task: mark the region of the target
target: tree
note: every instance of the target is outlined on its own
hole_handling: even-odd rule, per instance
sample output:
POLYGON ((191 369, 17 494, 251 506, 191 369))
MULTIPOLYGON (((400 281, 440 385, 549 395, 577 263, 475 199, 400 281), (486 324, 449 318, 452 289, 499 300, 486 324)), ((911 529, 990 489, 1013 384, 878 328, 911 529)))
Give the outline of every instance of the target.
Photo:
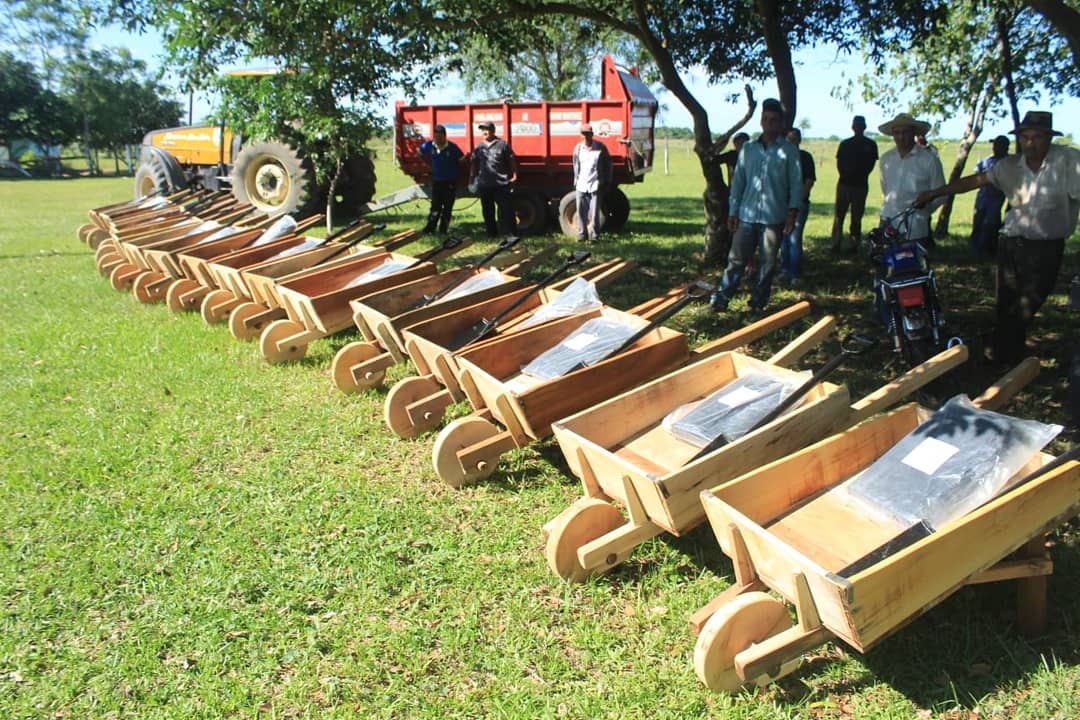
MULTIPOLYGON (((1001 117, 1008 111, 1019 122, 1018 102, 1025 100, 1035 102, 1043 90, 1059 94, 1080 89, 1070 51, 1060 38, 1047 35, 1046 21, 1025 6, 1001 0, 990 6, 973 2, 952 4, 935 32, 908 46, 895 46, 888 61, 870 66, 874 69, 863 78, 864 94, 890 107, 897 107, 909 92, 915 92, 910 110, 934 119, 941 119, 961 114, 967 118, 966 127, 949 180, 955 180, 963 175, 969 155, 988 118, 1001 117)), ((950 196, 940 211, 935 229, 937 237, 947 236, 953 200, 950 196)))
POLYGON ((32 125, 37 111, 42 90, 40 81, 32 64, 17 58, 12 52, 0 52, 0 120, 0 146, 10 150, 13 139, 28 137, 32 131, 32 125))
POLYGON ((7 29, 7 35, 14 46, 23 51, 39 70, 45 87, 57 91, 59 70, 69 56, 84 48, 89 36, 90 18, 90 6, 85 3, 80 4, 71 0, 0 0, 0 4, 5 6, 10 25, 7 29))
POLYGON ((1057 32, 1063 36, 1069 44, 1076 66, 1080 66, 1080 11, 1075 6, 1071 7, 1063 0, 1024 0, 1026 4, 1047 19, 1057 32))

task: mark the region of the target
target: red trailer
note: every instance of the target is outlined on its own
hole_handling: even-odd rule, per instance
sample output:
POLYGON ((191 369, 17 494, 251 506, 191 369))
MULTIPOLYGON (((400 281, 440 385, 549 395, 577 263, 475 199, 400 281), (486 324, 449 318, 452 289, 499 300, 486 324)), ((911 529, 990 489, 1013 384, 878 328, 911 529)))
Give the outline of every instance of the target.
MULTIPOLYGON (((420 144, 431 137, 435 124, 445 125, 448 138, 468 154, 483 138, 477 126, 482 121, 494 122, 497 135, 510 143, 519 161, 518 182, 512 195, 520 233, 540 232, 556 217, 564 233, 576 236, 576 206, 572 178, 572 150, 581 139, 580 126, 590 122, 597 138, 608 147, 614 166, 614 185, 604 201, 605 226, 608 230, 621 228, 630 213, 629 201, 618 185, 641 182, 653 163, 655 118, 659 104, 635 69, 620 68, 610 56, 605 56, 602 68, 601 99, 552 102, 541 101, 505 103, 412 106, 399 102, 395 110, 395 157, 402 170, 422 185, 431 182, 429 162, 419 154, 420 144)), ((467 195, 467 170, 463 168, 458 194, 467 195)))

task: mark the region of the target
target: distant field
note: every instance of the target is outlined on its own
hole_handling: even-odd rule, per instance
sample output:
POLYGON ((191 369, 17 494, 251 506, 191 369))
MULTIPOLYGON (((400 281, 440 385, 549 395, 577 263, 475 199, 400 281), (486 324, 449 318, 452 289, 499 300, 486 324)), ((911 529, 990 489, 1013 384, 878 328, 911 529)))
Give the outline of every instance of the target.
MULTIPOLYGON (((386 389, 345 397, 330 382, 332 355, 354 335, 317 340, 299 364, 272 366, 222 328, 116 292, 94 270, 93 253, 74 238, 87 209, 130 197, 130 178, 47 181, 0 181, 0 300, 7 334, 0 370, 0 718, 770 718, 1074 718, 1080 715, 1080 544, 1074 524, 1055 532, 1047 635, 1026 641, 1016 632, 1012 587, 1004 583, 963 589, 864 656, 836 642, 815 649, 806 668, 766 688, 729 697, 708 693, 693 675, 688 617, 733 581, 733 569, 708 527, 647 541, 613 574, 568 587, 548 571, 540 528, 582 494, 556 444, 550 440, 507 454, 487 482, 453 491, 432 470, 433 432, 408 442, 391 435, 382 422, 386 389)), ((626 231, 591 247, 595 258, 637 258, 640 268, 603 294, 616 307, 629 307, 688 279, 716 277, 701 261, 701 175, 685 144, 670 143, 668 164, 628 191, 633 208, 626 231)), ((880 333, 871 305, 866 257, 828 254, 835 143, 810 141, 819 171, 807 241, 807 280, 802 288, 777 287, 774 307, 810 298, 815 318, 834 313, 842 332, 880 333)), ((978 350, 992 310, 992 266, 972 259, 967 249, 970 196, 954 212, 953 235, 934 256, 950 328, 978 350)), ((1034 333, 1045 368, 1008 409, 1021 416, 1067 425, 1055 453, 1080 439, 1063 408, 1065 360, 1077 329, 1060 292, 1047 305, 1034 333)), ((741 296, 725 316, 695 305, 672 321, 696 343, 740 327, 750 319, 741 296)), ((858 398, 901 370, 887 350, 845 365, 833 378, 858 398)), ((959 392, 977 393, 996 376, 992 367, 974 363, 916 396, 931 407, 959 392)), ((388 232, 419 226, 427 209, 418 204, 384 214, 388 232)), ((387 192, 408 182, 384 151, 378 155, 379 190, 387 192)), ((806 321, 749 348, 763 359, 807 326, 806 321)), ((479 236, 479 207, 462 200, 454 228, 479 236)), ((833 340, 806 358, 802 367, 815 369, 838 350, 833 340)), ((530 246, 575 244, 552 235, 528 240, 530 246)), ((390 383, 414 372, 403 365, 390 369, 390 383)), ((459 263, 491 246, 478 242, 459 263)))

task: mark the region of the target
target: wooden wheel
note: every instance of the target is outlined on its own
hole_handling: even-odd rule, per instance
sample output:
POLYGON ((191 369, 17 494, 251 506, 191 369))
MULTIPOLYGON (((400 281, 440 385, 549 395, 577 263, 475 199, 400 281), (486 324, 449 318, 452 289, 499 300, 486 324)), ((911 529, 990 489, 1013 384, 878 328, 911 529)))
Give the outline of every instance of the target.
POLYGON ((500 456, 485 458, 469 468, 464 467, 456 454, 462 449, 498 435, 499 431, 492 423, 482 418, 469 416, 454 420, 440 432, 433 447, 432 456, 434 468, 439 477, 450 486, 456 488, 466 483, 473 482, 486 478, 493 472, 500 456))
POLYGON ((101 244, 104 241, 110 237, 108 232, 100 228, 95 227, 94 229, 88 232, 85 237, 85 241, 91 248, 96 250, 101 244))
POLYGON ((199 287, 198 283, 189 279, 179 279, 169 285, 166 295, 166 301, 169 308, 175 312, 180 312, 189 309, 182 298, 183 295, 199 287))
POLYGON ((260 337, 260 350, 265 360, 271 364, 275 364, 302 359, 306 355, 308 343, 294 343, 282 347, 278 344, 286 338, 303 332, 305 328, 302 324, 286 319, 271 322, 263 331, 260 337))
POLYGON ((111 241, 109 242, 104 242, 97 247, 94 252, 95 254, 95 262, 100 263, 102 256, 107 255, 119 254, 119 248, 111 241))
POLYGON ((132 285, 132 292, 136 299, 143 304, 151 304, 161 301, 162 297, 162 290, 160 287, 152 289, 148 286, 165 278, 161 273, 151 272, 143 272, 136 277, 132 285))
POLYGON ((110 283, 114 289, 120 291, 129 290, 136 277, 140 274, 140 270, 136 265, 128 263, 122 263, 112 269, 109 277, 110 283))
POLYGON ((113 269, 117 266, 124 263, 122 256, 118 253, 112 252, 106 252, 96 262, 96 266, 99 274, 106 278, 109 278, 113 269))
POLYGON ((581 547, 621 526, 626 522, 621 512, 608 502, 593 498, 587 498, 576 502, 554 520, 550 526, 545 548, 545 555, 550 569, 566 582, 575 583, 583 582, 598 570, 581 566, 577 552, 581 547))
POLYGON ((234 309, 229 318, 229 326, 230 332, 237 340, 250 340, 260 335, 263 329, 262 323, 257 323, 253 325, 247 325, 247 319, 265 311, 265 307, 257 303, 248 302, 240 305, 234 309))
POLYGON ((228 316, 230 308, 225 304, 234 298, 233 294, 225 290, 218 289, 210 292, 204 297, 200 306, 200 315, 207 324, 217 324, 225 321, 228 316))
POLYGON ((734 660, 737 654, 747 648, 787 629, 792 625, 786 606, 783 602, 765 593, 756 591, 742 594, 723 606, 707 621, 698 637, 694 653, 694 666, 699 679, 712 690, 733 693, 746 683, 736 672, 734 660))
POLYGON ((80 242, 87 243, 87 236, 96 226, 91 223, 85 223, 77 228, 77 237, 80 242))
POLYGON ((432 377, 409 377, 398 382, 390 390, 384 403, 384 418, 386 423, 394 433, 403 438, 411 438, 433 428, 442 420, 444 413, 428 412, 425 417, 414 422, 407 412, 407 408, 411 403, 439 392, 441 387, 432 377))
POLYGON ((338 351, 334 358, 332 365, 332 376, 335 384, 343 393, 352 393, 371 388, 381 384, 385 376, 385 371, 377 371, 359 380, 352 374, 352 367, 360 363, 374 358, 382 354, 381 349, 372 342, 358 341, 347 344, 338 351))

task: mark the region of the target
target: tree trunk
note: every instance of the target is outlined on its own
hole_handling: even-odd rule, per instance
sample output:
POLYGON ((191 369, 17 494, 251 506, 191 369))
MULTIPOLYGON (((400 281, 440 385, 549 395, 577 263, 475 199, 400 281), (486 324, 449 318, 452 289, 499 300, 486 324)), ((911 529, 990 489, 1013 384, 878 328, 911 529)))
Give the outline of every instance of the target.
POLYGON ((768 53, 772 61, 781 103, 785 115, 784 128, 794 127, 796 117, 796 82, 790 47, 786 34, 781 25, 781 13, 778 0, 755 0, 756 7, 762 18, 764 36, 768 53))
POLYGON ((1070 7, 1062 0, 1023 0, 1026 4, 1047 19, 1057 32, 1064 36, 1068 42, 1077 65, 1080 66, 1080 12, 1070 7))
MULTIPOLYGON (((1014 127, 1020 123, 1018 101, 1013 74, 1013 68, 1011 46, 1009 35, 1011 24, 1010 19, 1006 17, 1005 13, 999 11, 997 18, 998 33, 1003 65, 1003 77, 1007 96, 1014 127)), ((1019 152, 1018 138, 1017 140, 1016 152, 1019 152)))
MULTIPOLYGON (((993 80, 985 92, 980 92, 973 100, 965 131, 960 143, 952 170, 946 180, 947 184, 956 180, 963 176, 965 167, 972 148, 982 132, 988 100, 997 92, 997 82, 993 80)), ((944 238, 948 236, 952 209, 955 195, 949 195, 939 211, 934 233, 936 238, 944 238)))

